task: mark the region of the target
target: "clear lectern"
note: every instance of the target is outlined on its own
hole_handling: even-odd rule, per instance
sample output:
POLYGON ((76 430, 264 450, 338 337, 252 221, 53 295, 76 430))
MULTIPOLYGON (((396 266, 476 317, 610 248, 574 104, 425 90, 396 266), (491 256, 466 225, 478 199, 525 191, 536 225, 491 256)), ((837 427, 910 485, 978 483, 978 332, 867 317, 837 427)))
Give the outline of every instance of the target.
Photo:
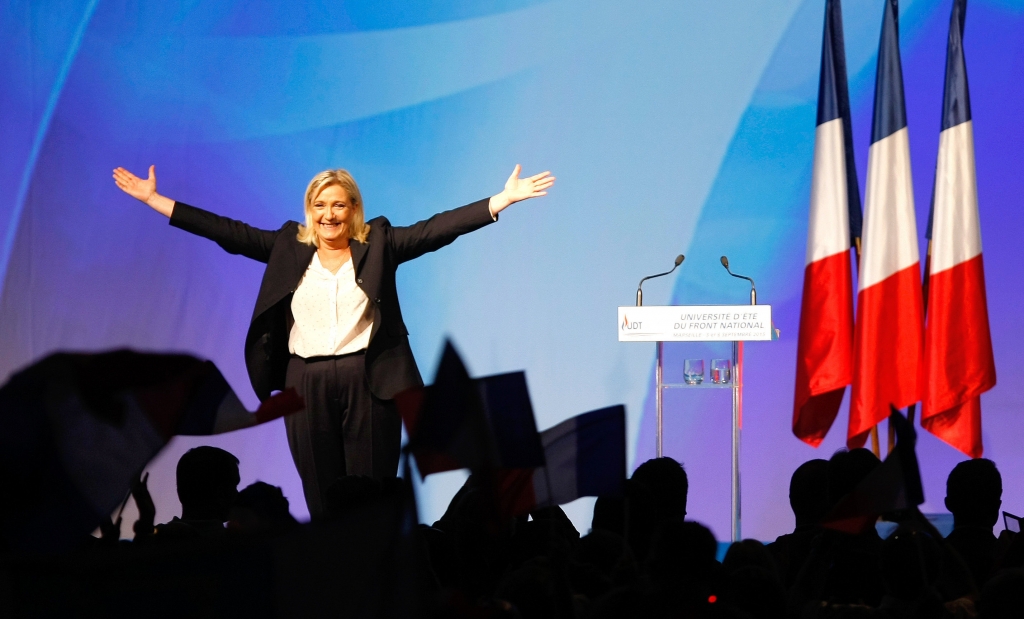
POLYGON ((663 456, 663 390, 709 388, 732 389, 731 533, 733 541, 740 541, 740 438, 742 413, 743 361, 743 345, 745 341, 766 341, 778 338, 778 334, 772 325, 771 305, 746 305, 692 306, 631 306, 618 308, 618 322, 619 342, 656 342, 657 357, 655 377, 656 413, 656 455, 663 456), (731 376, 725 381, 695 384, 681 383, 664 383, 663 378, 663 348, 665 342, 732 342, 731 376))

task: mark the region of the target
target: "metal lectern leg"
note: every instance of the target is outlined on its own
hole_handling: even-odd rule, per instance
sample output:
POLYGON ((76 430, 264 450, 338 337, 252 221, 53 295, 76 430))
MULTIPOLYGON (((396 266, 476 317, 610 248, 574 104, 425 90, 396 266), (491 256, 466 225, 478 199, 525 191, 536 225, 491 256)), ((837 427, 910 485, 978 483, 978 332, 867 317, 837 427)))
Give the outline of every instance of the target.
POLYGON ((656 457, 661 458, 663 455, 663 342, 657 341, 656 370, 656 457))
POLYGON ((743 368, 743 342, 733 342, 732 346, 733 368, 732 411, 732 434, 731 527, 732 541, 736 542, 741 540, 741 506, 740 483, 740 437, 742 418, 742 390, 743 368))

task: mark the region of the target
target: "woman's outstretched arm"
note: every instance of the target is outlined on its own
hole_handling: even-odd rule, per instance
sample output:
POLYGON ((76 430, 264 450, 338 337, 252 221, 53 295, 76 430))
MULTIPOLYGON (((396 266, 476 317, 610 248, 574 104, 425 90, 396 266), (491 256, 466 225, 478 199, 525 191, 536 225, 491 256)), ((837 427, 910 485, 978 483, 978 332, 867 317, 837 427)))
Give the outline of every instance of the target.
POLYGON ((516 165, 502 192, 491 197, 469 205, 440 213, 410 226, 391 228, 389 243, 399 264, 436 250, 453 242, 457 237, 480 228, 497 220, 498 213, 516 202, 545 195, 556 179, 548 171, 523 179, 518 178, 522 166, 516 165))
POLYGON ((268 262, 272 248, 281 230, 269 231, 256 228, 245 223, 218 215, 168 198, 157 193, 156 184, 155 166, 150 166, 148 179, 141 179, 122 167, 114 169, 113 177, 117 186, 129 195, 145 203, 155 210, 168 217, 171 225, 214 241, 229 253, 242 255, 264 263, 268 262))
POLYGON ((158 212, 170 218, 174 209, 174 200, 161 195, 156 192, 156 184, 155 165, 150 165, 149 170, 149 175, 147 179, 141 179, 121 166, 113 170, 113 177, 117 186, 129 195, 145 203, 158 212))

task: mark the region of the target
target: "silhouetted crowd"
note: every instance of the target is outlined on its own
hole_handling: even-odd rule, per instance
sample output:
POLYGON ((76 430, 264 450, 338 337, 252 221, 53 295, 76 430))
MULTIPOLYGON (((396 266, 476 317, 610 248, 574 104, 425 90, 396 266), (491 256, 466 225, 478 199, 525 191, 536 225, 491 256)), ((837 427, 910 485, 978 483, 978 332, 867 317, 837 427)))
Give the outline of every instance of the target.
POLYGON ((896 528, 883 539, 873 525, 854 535, 823 526, 827 513, 881 463, 869 450, 839 451, 831 459, 806 461, 792 475, 789 496, 797 527, 769 544, 749 539, 731 545, 720 562, 717 542, 708 527, 687 520, 688 478, 683 466, 668 457, 648 460, 627 480, 625 498, 598 497, 590 531, 582 537, 560 508, 550 506, 519 517, 503 516, 494 499, 494 478, 475 472, 452 500, 445 514, 431 526, 417 524, 411 488, 403 479, 339 478, 326 497, 327 518, 307 524, 296 522, 280 489, 259 481, 239 491, 238 459, 219 448, 198 446, 181 457, 176 470, 181 516, 157 525, 145 478, 136 479, 132 493, 140 511, 133 541, 119 540, 120 522, 112 522, 68 555, 48 556, 4 552, 0 557, 0 616, 285 617, 438 617, 550 619, 696 617, 755 618, 1024 618, 1024 538, 1008 531, 993 535, 1001 504, 1002 480, 994 462, 982 459, 960 462, 948 476, 945 503, 955 523, 945 539, 915 507, 883 516, 896 528))

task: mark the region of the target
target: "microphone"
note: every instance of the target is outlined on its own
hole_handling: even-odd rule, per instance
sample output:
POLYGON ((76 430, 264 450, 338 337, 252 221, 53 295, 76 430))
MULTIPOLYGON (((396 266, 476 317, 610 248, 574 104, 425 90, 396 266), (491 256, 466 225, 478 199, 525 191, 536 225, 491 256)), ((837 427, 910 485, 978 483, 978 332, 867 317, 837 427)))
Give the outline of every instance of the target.
POLYGON ((753 279, 746 276, 735 274, 730 270, 728 258, 723 255, 720 259, 723 266, 731 276, 749 281, 751 285, 750 300, 750 305, 756 305, 756 287, 753 279))
POLYGON ((638 285, 636 300, 636 306, 642 306, 642 284, 647 280, 671 274, 676 268, 680 266, 685 259, 684 255, 680 254, 675 259, 673 268, 666 272, 645 277, 641 279, 638 285))

